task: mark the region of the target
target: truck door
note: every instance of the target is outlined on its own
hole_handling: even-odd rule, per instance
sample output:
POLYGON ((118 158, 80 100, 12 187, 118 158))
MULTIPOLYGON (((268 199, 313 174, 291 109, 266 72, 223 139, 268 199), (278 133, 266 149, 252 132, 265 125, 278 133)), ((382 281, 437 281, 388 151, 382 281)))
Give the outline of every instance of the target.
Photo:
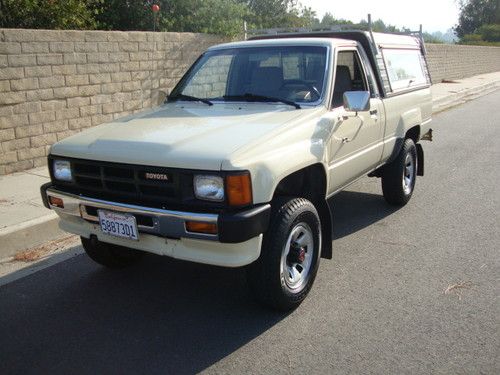
POLYGON ((329 194, 333 193, 378 166, 381 160, 383 148, 383 136, 385 120, 384 108, 373 80, 373 75, 369 64, 364 64, 356 48, 341 49, 337 54, 335 80, 330 113, 327 115, 333 124, 328 153, 329 165, 329 194), (347 91, 369 91, 371 95, 369 110, 360 112, 356 115, 351 112, 347 113, 343 106, 343 94, 347 91))

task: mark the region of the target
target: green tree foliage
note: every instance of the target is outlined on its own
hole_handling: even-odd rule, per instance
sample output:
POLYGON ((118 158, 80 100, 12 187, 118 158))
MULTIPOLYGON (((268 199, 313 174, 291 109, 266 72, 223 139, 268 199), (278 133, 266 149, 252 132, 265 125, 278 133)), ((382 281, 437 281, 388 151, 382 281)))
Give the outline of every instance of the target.
POLYGON ((482 40, 489 42, 500 42, 500 23, 495 23, 497 24, 490 24, 481 26, 478 30, 478 34, 482 36, 482 40))
POLYGON ((258 28, 302 27, 315 25, 316 19, 316 13, 310 8, 304 7, 296 0, 239 0, 243 3, 246 4, 250 12, 246 19, 251 27, 258 28))
POLYGON ((201 32, 232 36, 242 33, 244 19, 249 13, 246 5, 235 0, 159 0, 153 1, 131 0, 102 0, 102 4, 98 5, 96 20, 99 29, 116 30, 153 30, 185 32, 201 32), (157 14, 153 13, 152 8, 153 4, 159 5, 160 10, 157 14))
POLYGON ((97 29, 106 30, 152 30, 153 26, 153 13, 151 9, 152 2, 137 0, 101 0, 91 5, 97 24, 97 29))
MULTIPOLYGON (((320 21, 312 8, 303 6, 298 0, 0 0, 0 27, 19 28, 74 29, 133 30, 152 31, 154 26, 157 31, 195 32, 212 33, 231 37, 242 36, 244 21, 251 28, 312 27, 330 27, 341 24, 368 29, 367 20, 362 20, 360 24, 354 25, 351 21, 335 18, 332 13, 326 13, 320 21), (158 13, 153 13, 152 5, 158 5, 160 9, 158 13)), ((378 19, 373 24, 375 31, 388 32, 401 30, 378 19)), ((486 28, 483 33, 489 38, 496 34, 494 30, 486 28)), ((425 36, 428 41, 438 41, 429 36, 425 36)), ((488 0, 467 0, 485 2, 488 0)))
POLYGON ((467 44, 490 45, 500 45, 500 6, 498 0, 460 0, 460 12, 459 21, 454 30, 460 38, 460 44, 467 44))
POLYGON ((162 8, 159 24, 161 30, 167 31, 190 32, 197 32, 210 33, 228 36, 235 36, 242 33, 244 21, 250 13, 246 5, 240 2, 231 0, 168 0, 162 8))
POLYGON ((59 29, 92 29, 96 27, 95 12, 99 8, 93 7, 102 2, 102 0, 0 0, 0 27, 11 28, 59 29))
POLYGON ((483 45, 490 46, 500 46, 500 24, 492 24, 484 25, 479 28, 476 33, 472 34, 467 34, 462 37, 460 41, 461 44, 483 45))
POLYGON ((253 28, 292 27, 310 26, 316 21, 315 13, 311 8, 303 7, 295 0, 0 0, 0 27, 18 28, 75 29, 130 30, 153 30, 153 25, 160 31, 183 31, 212 33, 229 36, 242 35, 244 20, 253 28), (153 3, 160 7, 160 11, 155 14, 151 11, 153 3))
MULTIPOLYGON (((482 34, 478 32, 483 25, 500 24, 500 6, 498 0, 460 0, 460 13, 458 23, 455 29, 456 34, 462 39, 469 34, 482 34)), ((471 40, 471 37, 465 38, 471 40)))

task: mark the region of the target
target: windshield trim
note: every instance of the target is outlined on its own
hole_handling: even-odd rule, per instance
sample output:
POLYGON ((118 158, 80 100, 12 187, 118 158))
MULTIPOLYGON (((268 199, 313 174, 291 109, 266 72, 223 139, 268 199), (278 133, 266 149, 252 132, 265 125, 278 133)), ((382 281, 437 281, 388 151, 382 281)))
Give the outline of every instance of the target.
MULTIPOLYGON (((320 98, 313 102, 294 101, 302 107, 315 107, 325 103, 329 95, 329 87, 328 76, 332 55, 332 51, 331 46, 327 44, 325 45, 321 44, 315 45, 307 44, 307 46, 311 46, 322 47, 326 49, 326 56, 324 73, 323 78, 323 89, 320 98)), ((267 48, 271 46, 251 46, 245 47, 242 46, 238 47, 216 48, 207 50, 199 56, 182 77, 173 89, 170 95, 174 96, 180 93, 185 84, 186 80, 190 78, 192 72, 196 66, 205 55, 213 53, 217 53, 226 50, 230 50, 248 48, 267 48)), ((214 104, 229 103, 238 103, 238 101, 229 101, 221 100, 218 98, 205 98, 214 104)), ((287 44, 272 46, 273 47, 302 47, 306 45, 299 44, 287 44)), ((279 102, 268 102, 269 104, 280 105, 287 105, 279 102)), ((241 101, 241 103, 247 103, 249 102, 241 101)), ((182 102, 182 99, 177 100, 182 102)))

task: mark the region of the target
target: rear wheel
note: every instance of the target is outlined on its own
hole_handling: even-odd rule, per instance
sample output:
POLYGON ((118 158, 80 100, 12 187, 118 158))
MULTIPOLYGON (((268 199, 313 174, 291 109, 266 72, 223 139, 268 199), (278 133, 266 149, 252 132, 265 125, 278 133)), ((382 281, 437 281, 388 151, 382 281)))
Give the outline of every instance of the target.
POLYGON ((396 158, 389 164, 385 166, 382 175, 382 188, 384 197, 389 204, 400 206, 405 205, 410 199, 415 187, 417 172, 417 152, 415 144, 412 139, 406 139, 400 152, 396 158))
POLYGON ((312 203, 302 198, 279 198, 273 204, 273 213, 270 226, 265 235, 260 258, 247 268, 247 274, 248 280, 253 293, 259 301, 266 305, 279 310, 289 310, 298 306, 306 297, 314 282, 319 265, 321 242, 321 230, 320 219, 316 209, 312 203))
POLYGON ((123 268, 129 266, 138 262, 144 253, 138 250, 132 249, 125 247, 98 241, 81 237, 81 241, 86 254, 94 261, 108 268, 123 268))

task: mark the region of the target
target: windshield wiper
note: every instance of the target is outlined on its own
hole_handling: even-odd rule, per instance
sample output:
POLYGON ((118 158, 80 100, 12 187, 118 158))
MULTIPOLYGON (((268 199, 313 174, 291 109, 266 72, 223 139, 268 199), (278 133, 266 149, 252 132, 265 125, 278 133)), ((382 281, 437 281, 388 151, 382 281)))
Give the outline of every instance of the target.
POLYGON ((187 95, 183 94, 177 94, 177 95, 169 97, 168 100, 171 101, 181 100, 192 101, 198 101, 207 104, 207 105, 212 106, 213 104, 212 102, 206 99, 187 95))
POLYGON ((294 107, 299 110, 301 107, 299 104, 293 101, 285 99, 268 96, 255 94, 251 93, 246 93, 242 95, 227 95, 222 97, 226 100, 238 100, 256 102, 256 101, 269 102, 278 102, 286 104, 294 107))

